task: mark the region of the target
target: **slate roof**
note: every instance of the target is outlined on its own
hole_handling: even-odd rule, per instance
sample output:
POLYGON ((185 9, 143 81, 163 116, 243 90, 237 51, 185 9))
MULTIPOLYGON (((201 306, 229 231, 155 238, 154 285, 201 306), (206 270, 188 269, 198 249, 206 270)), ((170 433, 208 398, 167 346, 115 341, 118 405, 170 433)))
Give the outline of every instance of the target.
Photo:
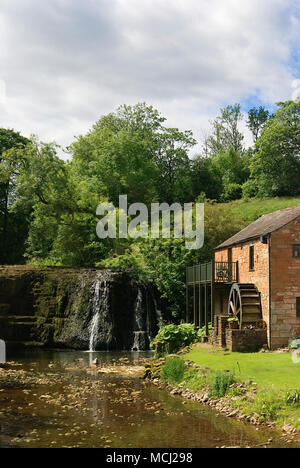
POLYGON ((300 216, 300 205, 297 206, 278 211, 268 214, 264 215, 241 231, 230 238, 218 246, 215 250, 223 248, 228 247, 245 242, 249 240, 258 238, 269 234, 279 229, 288 224, 300 216))

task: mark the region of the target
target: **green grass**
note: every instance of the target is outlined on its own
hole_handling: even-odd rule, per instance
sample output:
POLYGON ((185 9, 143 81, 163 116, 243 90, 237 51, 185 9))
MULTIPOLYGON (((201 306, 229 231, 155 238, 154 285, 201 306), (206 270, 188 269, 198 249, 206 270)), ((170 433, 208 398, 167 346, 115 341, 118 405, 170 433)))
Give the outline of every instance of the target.
POLYGON ((239 215, 246 223, 250 223, 254 221, 263 215, 279 210, 291 207, 300 204, 300 197, 295 198, 281 197, 274 198, 259 199, 243 200, 239 200, 225 204, 227 208, 231 210, 235 214, 239 215))
POLYGON ((208 367, 214 371, 221 371, 228 370, 235 374, 236 378, 241 381, 247 381, 251 380, 257 383, 260 388, 268 389, 272 387, 277 390, 281 391, 286 391, 296 389, 300 387, 300 364, 295 364, 290 353, 254 353, 256 354, 233 353, 211 350, 207 348, 193 348, 190 353, 186 355, 186 359, 193 361, 199 365, 208 367))
MULTIPOLYGON (((227 398, 234 397, 230 402, 231 406, 238 408, 245 414, 258 414, 261 422, 272 420, 281 426, 291 423, 300 433, 300 405, 298 401, 300 390, 300 364, 295 364, 290 353, 257 353, 253 354, 233 353, 206 348, 195 347, 184 357, 203 367, 206 371, 210 369, 212 374, 205 380, 199 379, 199 388, 208 383, 216 373, 223 371, 229 371, 234 374, 237 381, 244 382, 251 381, 258 385, 252 388, 257 390, 239 398, 238 389, 229 389, 227 398)), ((195 389, 198 380, 196 376, 191 381, 195 389)))
POLYGON ((168 357, 166 360, 164 365, 162 369, 161 376, 164 381, 174 384, 182 382, 184 375, 185 369, 185 365, 184 360, 178 357, 168 357))

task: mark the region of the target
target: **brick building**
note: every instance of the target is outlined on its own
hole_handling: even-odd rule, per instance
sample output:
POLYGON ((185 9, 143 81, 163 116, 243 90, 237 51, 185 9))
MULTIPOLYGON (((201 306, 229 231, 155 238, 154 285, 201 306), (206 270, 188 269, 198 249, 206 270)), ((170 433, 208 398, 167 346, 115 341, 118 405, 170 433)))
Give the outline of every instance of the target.
POLYGON ((269 345, 273 348, 287 345, 291 334, 291 329, 300 323, 300 205, 263 216, 255 222, 222 244, 215 251, 215 262, 230 261, 238 261, 238 282, 254 284, 257 288, 261 295, 262 318, 267 324, 269 345))
MULTIPOLYGON (((300 324, 300 205, 265 215, 217 247, 214 260, 208 268, 211 274, 206 275, 206 282, 202 281, 202 268, 201 264, 188 272, 187 291, 188 296, 189 284, 194 286, 194 323, 203 325, 202 315, 203 306, 200 299, 198 306, 195 297, 201 298, 204 283, 205 289, 206 304, 209 303, 209 309, 204 305, 205 322, 214 318, 217 325, 217 317, 223 317, 233 312, 240 319, 240 329, 249 329, 251 324, 257 323, 259 318, 266 323, 268 345, 272 348, 287 346, 293 328, 300 324), (208 294, 206 284, 210 285, 208 294), (195 269, 200 268, 199 275, 195 269)), ((188 298, 187 305, 188 310, 190 302, 188 298)))

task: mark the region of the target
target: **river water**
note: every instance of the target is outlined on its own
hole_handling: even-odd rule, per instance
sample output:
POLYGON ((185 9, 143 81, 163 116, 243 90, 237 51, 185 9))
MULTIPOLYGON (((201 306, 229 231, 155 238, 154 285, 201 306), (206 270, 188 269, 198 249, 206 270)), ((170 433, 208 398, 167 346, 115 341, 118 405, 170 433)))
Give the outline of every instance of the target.
POLYGON ((100 365, 110 365, 127 358, 126 365, 136 363, 138 359, 152 356, 148 353, 90 353, 59 351, 36 351, 7 356, 16 363, 12 367, 12 378, 6 383, 0 380, 0 447, 24 447, 33 448, 56 447, 171 448, 256 447, 263 447, 271 439, 268 447, 284 447, 288 445, 278 433, 272 430, 259 429, 225 417, 210 409, 195 402, 185 401, 180 397, 175 397, 151 384, 133 376, 124 376, 117 374, 98 373, 95 369, 89 368, 91 361, 97 357, 100 365), (21 378, 14 379, 14 373, 21 373, 21 378))

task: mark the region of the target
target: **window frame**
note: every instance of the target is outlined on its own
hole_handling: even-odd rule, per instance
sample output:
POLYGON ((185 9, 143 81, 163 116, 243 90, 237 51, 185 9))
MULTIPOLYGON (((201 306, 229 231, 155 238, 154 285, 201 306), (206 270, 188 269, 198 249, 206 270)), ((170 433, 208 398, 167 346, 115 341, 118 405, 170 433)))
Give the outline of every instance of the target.
POLYGON ((296 317, 299 318, 300 318, 300 297, 296 297, 296 317))
POLYGON ((255 271, 255 245, 251 245, 249 248, 249 271, 255 271))
POLYGON ((300 259, 300 244, 293 244, 293 258, 300 259), (296 251, 298 251, 297 255, 296 252, 296 251))

